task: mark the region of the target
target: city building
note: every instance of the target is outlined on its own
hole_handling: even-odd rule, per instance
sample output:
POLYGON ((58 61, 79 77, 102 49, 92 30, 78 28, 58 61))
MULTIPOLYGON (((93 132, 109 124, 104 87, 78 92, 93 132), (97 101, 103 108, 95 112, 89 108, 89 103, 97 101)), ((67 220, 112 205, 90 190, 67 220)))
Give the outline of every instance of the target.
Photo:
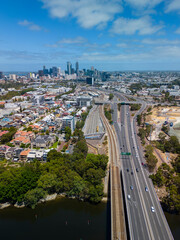
POLYGON ((40 77, 44 76, 44 74, 43 70, 39 70, 38 72, 39 76, 40 77))
POLYGON ((69 128, 70 126, 71 132, 74 132, 75 126, 75 120, 73 116, 65 116, 67 117, 63 117, 62 122, 62 130, 66 129, 64 128, 68 126, 69 128))
POLYGON ((86 107, 91 106, 92 102, 92 97, 86 96, 80 96, 78 97, 77 98, 77 105, 80 107, 84 107, 85 106, 86 107))
POLYGON ((86 83, 92 85, 93 87, 94 83, 94 77, 87 77, 86 79, 86 83))
POLYGON ((71 62, 67 62, 67 74, 70 75, 71 75, 72 71, 72 66, 71 62))
POLYGON ((9 74, 9 79, 12 80, 16 80, 17 77, 16 74, 9 74))
POLYGON ((79 64, 80 63, 76 62, 76 73, 78 77, 79 75, 79 64))
POLYGON ((4 78, 3 77, 3 72, 0 72, 0 79, 4 78))

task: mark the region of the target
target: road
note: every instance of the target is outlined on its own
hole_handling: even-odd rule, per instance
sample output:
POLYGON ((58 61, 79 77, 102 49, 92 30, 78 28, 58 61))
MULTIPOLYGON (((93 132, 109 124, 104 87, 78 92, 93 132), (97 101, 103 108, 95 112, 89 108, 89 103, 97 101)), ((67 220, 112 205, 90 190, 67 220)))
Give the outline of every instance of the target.
MULTIPOLYGON (((142 101, 142 107, 138 113, 131 119, 130 113, 129 106, 125 105, 121 105, 121 110, 120 119, 117 118, 117 104, 113 104, 114 113, 113 116, 114 126, 118 136, 119 146, 121 152, 131 152, 131 156, 125 156, 121 155, 122 169, 122 173, 126 204, 129 223, 130 238, 137 240, 145 239, 160 240, 164 240, 173 239, 173 237, 170 230, 154 189, 152 182, 148 177, 148 173, 142 165, 141 163, 145 161, 143 157, 143 153, 141 149, 138 145, 138 139, 136 131, 136 116, 143 111, 146 106, 146 104, 142 101), (155 212, 150 211, 153 205, 155 212), (130 199, 127 199, 127 195, 130 195, 130 199), (146 187, 149 191, 144 191, 146 187), (133 190, 129 188, 132 186, 133 190)), ((123 102, 123 98, 120 94, 121 99, 123 102)))
POLYGON ((109 151, 110 165, 110 173, 111 193, 111 239, 114 240, 127 240, 126 233, 125 219, 124 210, 122 192, 120 177, 119 155, 119 154, 116 136, 108 121, 104 115, 104 113, 103 106, 100 106, 100 113, 101 117, 106 129, 106 131, 108 135, 109 151))
POLYGON ((99 133, 103 133, 104 131, 104 130, 101 120, 99 113, 99 106, 94 106, 91 110, 86 120, 85 125, 83 128, 84 135, 88 135, 93 134, 98 132, 99 133))

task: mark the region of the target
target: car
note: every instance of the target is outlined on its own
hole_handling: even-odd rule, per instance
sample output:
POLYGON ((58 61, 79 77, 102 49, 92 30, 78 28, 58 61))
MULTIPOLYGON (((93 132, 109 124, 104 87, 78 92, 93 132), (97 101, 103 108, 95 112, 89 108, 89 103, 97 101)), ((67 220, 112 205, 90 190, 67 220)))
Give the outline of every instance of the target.
POLYGON ((141 164, 144 165, 143 161, 141 164))
POLYGON ((138 158, 138 155, 136 155, 136 158, 138 158))
POLYGON ((130 195, 127 195, 127 197, 130 201, 131 196, 130 198, 130 195))
POLYGON ((140 169, 136 168, 136 172, 139 172, 139 170, 140 169))
POLYGON ((155 210, 153 206, 151 206, 151 211, 154 212, 155 212, 155 210))
POLYGON ((129 172, 129 168, 127 168, 127 172, 129 172))
POLYGON ((133 171, 131 171, 131 175, 133 175, 133 171))
POLYGON ((131 184, 130 189, 133 190, 133 186, 131 184))
POLYGON ((148 188, 146 187, 145 186, 145 191, 148 192, 148 188))

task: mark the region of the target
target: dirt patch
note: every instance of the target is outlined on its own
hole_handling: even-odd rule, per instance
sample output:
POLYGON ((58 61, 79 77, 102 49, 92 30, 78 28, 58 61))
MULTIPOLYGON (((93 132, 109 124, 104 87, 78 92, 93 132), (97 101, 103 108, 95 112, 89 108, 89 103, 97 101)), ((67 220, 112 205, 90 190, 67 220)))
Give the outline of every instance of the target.
POLYGON ((158 197, 160 201, 161 201, 163 197, 167 196, 167 194, 166 187, 164 186, 160 188, 159 189, 156 185, 155 188, 155 190, 158 197))

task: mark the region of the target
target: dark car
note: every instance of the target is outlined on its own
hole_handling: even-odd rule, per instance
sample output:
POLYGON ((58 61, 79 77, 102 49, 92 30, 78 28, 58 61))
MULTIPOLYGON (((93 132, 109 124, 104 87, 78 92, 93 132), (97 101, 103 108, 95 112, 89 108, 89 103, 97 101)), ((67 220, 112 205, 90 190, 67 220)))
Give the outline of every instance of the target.
POLYGON ((131 171, 131 175, 133 175, 133 171, 131 171))
POLYGON ((139 170, 140 169, 136 168, 136 172, 139 172, 139 170))
POLYGON ((127 172, 129 172, 129 168, 127 168, 127 172))

